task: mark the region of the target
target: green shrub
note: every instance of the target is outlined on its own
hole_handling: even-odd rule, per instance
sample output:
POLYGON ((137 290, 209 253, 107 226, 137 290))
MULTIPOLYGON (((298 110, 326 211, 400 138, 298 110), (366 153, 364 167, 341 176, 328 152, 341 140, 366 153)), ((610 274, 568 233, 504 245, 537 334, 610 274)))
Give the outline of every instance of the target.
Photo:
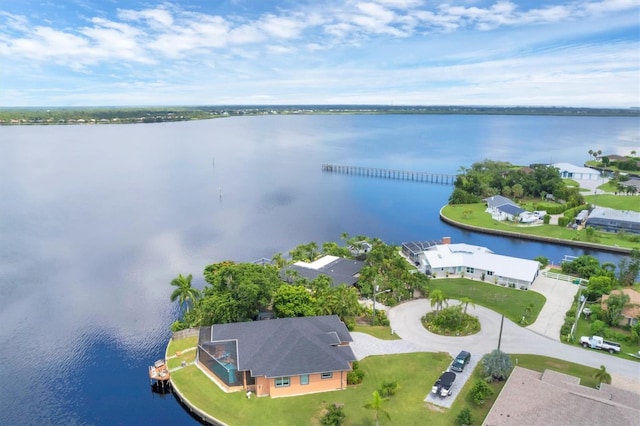
POLYGON ((471 397, 475 404, 479 405, 483 405, 487 398, 493 394, 493 392, 485 380, 480 379, 476 381, 470 392, 471 397))
POLYGON ((549 224, 551 219, 551 216, 548 214, 546 214, 543 218, 543 223, 545 224, 549 224))
POLYGON ((389 381, 385 380, 382 384, 378 392, 381 397, 386 398, 395 395, 398 385, 397 381, 389 381))
POLYGON ((348 372, 347 375, 347 381, 348 385, 354 385, 362 383, 365 373, 359 367, 359 363, 358 361, 354 361, 352 365, 352 371, 348 372))
POLYGON ((346 416, 344 412, 342 407, 334 403, 328 406, 327 407, 327 411, 320 421, 321 425, 326 426, 340 426, 344 423, 346 416))
POLYGON ((562 227, 566 227, 569 223, 571 220, 563 216, 558 218, 558 226, 562 227))
POLYGON ((456 418, 456 421, 457 425, 464 426, 468 426, 473 424, 473 419, 471 410, 468 407, 464 407, 466 408, 462 409, 456 418))
POLYGON ((591 325, 590 330, 592 335, 596 335, 601 336, 606 328, 607 327, 605 322, 600 320, 595 320, 591 325))

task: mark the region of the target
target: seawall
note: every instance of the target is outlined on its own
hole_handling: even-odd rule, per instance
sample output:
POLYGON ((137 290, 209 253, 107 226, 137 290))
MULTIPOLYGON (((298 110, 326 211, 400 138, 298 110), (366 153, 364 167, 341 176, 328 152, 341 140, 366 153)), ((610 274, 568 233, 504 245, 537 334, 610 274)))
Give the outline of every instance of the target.
POLYGON ((479 227, 459 222, 445 216, 442 212, 445 206, 440 209, 439 216, 442 221, 453 226, 470 231, 515 238, 532 240, 537 241, 560 245, 570 246, 593 249, 621 254, 629 254, 632 249, 605 245, 595 243, 567 240, 551 237, 541 236, 501 230, 479 227))

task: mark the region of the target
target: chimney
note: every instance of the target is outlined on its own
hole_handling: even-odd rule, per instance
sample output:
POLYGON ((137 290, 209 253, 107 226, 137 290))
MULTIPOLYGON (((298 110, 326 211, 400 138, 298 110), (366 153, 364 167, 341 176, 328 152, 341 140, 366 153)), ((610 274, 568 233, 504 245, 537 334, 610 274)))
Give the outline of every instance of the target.
POLYGON ((450 244, 451 242, 451 237, 442 237, 442 244, 450 244))

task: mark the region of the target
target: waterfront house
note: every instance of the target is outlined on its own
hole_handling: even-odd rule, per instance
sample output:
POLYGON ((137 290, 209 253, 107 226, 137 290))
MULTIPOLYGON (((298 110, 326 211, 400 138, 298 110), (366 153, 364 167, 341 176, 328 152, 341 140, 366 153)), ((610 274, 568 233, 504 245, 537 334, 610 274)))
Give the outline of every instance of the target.
POLYGON ((596 207, 590 212, 585 225, 604 231, 611 232, 627 232, 636 234, 640 234, 640 212, 618 210, 604 207, 596 207))
POLYGON ((491 214, 493 219, 501 221, 507 220, 512 221, 517 217, 520 218, 525 212, 517 203, 506 197, 498 195, 482 199, 486 202, 487 206, 486 212, 491 214))
POLYGON ((449 238, 445 238, 442 243, 427 248, 420 257, 421 270, 428 275, 438 278, 447 277, 451 275, 462 276, 466 278, 483 280, 488 282, 521 289, 529 289, 539 273, 540 264, 536 261, 495 254, 489 248, 467 244, 451 244, 449 238))
POLYGON ((281 277, 284 281, 291 282, 291 274, 286 271, 294 271, 298 276, 303 277, 311 281, 320 275, 324 275, 329 276, 332 280, 332 285, 338 287, 341 283, 351 287, 356 284, 359 278, 361 269, 363 268, 365 263, 362 261, 337 257, 337 256, 327 255, 310 263, 299 261, 285 267, 280 272, 281 277))
POLYGON ((250 391, 259 396, 281 397, 345 389, 347 385, 347 374, 352 368, 352 363, 356 358, 349 344, 353 340, 344 323, 336 315, 324 316, 288 318, 240 323, 220 324, 201 328, 198 343, 197 366, 226 391, 250 391))
POLYGON ((563 178, 581 180, 595 180, 600 178, 600 172, 597 170, 585 167, 576 166, 572 164, 568 163, 554 163, 553 167, 557 168, 561 177, 563 178))

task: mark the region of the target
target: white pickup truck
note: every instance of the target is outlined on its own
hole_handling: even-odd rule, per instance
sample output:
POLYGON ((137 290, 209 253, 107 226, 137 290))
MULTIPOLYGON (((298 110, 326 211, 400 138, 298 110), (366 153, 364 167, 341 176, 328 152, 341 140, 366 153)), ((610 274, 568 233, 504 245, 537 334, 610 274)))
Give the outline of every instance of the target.
POLYGON ((611 353, 618 353, 621 349, 620 344, 613 342, 604 340, 601 336, 581 336, 580 341, 581 345, 585 348, 589 347, 595 349, 605 350, 611 353))

